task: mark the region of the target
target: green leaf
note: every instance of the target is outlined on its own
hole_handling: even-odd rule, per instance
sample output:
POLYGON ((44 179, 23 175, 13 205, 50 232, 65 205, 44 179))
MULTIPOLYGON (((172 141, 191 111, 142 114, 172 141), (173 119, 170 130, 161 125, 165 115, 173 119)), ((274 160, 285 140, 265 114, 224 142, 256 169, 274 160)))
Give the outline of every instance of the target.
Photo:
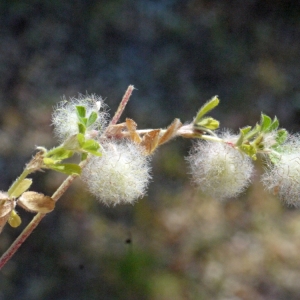
POLYGON ((14 190, 10 196, 10 197, 14 197, 16 198, 18 197, 22 194, 27 190, 28 190, 32 183, 32 179, 31 179, 25 178, 27 179, 22 180, 14 190))
POLYGON ((242 144, 239 148, 246 154, 254 160, 256 160, 257 157, 256 156, 257 151, 255 147, 253 145, 247 144, 242 144))
POLYGON ((276 165, 280 160, 280 158, 278 157, 279 156, 271 153, 269 154, 269 158, 274 165, 276 165))
POLYGON ((219 104, 219 100, 217 96, 214 96, 214 97, 203 105, 198 112, 196 118, 195 116, 194 124, 196 124, 200 121, 203 116, 213 109, 219 104))
POLYGON ((81 119, 86 117, 86 110, 84 106, 82 106, 78 105, 77 107, 76 105, 76 112, 79 119, 81 120, 81 119))
POLYGON ((81 156, 81 161, 83 161, 88 157, 88 153, 82 153, 81 156))
POLYGON ((82 124, 86 126, 87 122, 88 119, 86 118, 82 118, 81 121, 82 124))
POLYGON ((90 115, 87 121, 86 126, 88 127, 95 123, 98 117, 98 114, 97 113, 93 111, 90 115))
POLYGON ((270 132, 277 129, 279 126, 279 122, 276 116, 275 116, 273 121, 269 128, 269 132, 270 132))
POLYGON ((86 126, 84 124, 80 123, 78 123, 78 129, 79 133, 84 134, 85 134, 86 130, 86 126))
POLYGON ((79 147, 78 139, 77 138, 77 134, 71 136, 66 140, 65 140, 62 146, 63 147, 67 150, 72 151, 77 151, 79 147))
POLYGON ((251 126, 248 126, 241 128, 240 131, 243 135, 245 135, 250 131, 252 127, 251 126))
POLYGON ((92 139, 89 140, 88 140, 82 145, 82 149, 87 150, 95 150, 95 151, 99 149, 100 147, 99 143, 96 141, 92 139))
POLYGON ((15 210, 12 210, 9 217, 8 222, 10 226, 14 228, 18 227, 21 223, 21 219, 18 214, 17 214, 15 210))
POLYGON ((268 116, 264 114, 261 114, 261 131, 265 132, 268 131, 269 128, 272 122, 272 119, 268 116))
POLYGON ((241 146, 244 141, 244 136, 241 132, 240 135, 236 143, 234 144, 239 147, 240 146, 241 146))
MULTIPOLYGON (((52 160, 56 160, 58 161, 69 158, 74 154, 74 152, 70 150, 68 150, 63 147, 58 147, 51 150, 47 153, 46 158, 51 158, 52 160)), ((44 161, 45 163, 45 160, 44 161)))
POLYGON ((194 127, 198 128, 199 129, 203 129, 208 128, 206 129, 214 130, 218 128, 219 128, 219 121, 216 120, 216 119, 209 117, 208 117, 201 120, 197 123, 194 123, 194 127))
POLYGON ((255 139, 253 142, 253 146, 254 145, 260 149, 262 150, 264 147, 263 143, 262 145, 263 139, 263 134, 259 134, 255 139))
MULTIPOLYGON (((53 159, 51 158, 47 158, 47 157, 43 159, 43 161, 44 165, 48 166, 56 163, 58 161, 53 159)), ((59 161, 61 160, 57 160, 59 161)))
POLYGON ((245 135, 245 140, 249 140, 257 135, 261 130, 261 126, 259 124, 255 124, 257 125, 245 135))
POLYGON ((99 143, 94 140, 87 140, 82 147, 82 150, 86 151, 92 154, 97 156, 101 156, 102 155, 100 151, 99 153, 98 151, 100 147, 99 143))
POLYGON ((77 135, 77 139, 80 147, 82 147, 85 143, 85 138, 84 134, 80 133, 78 134, 77 135))
POLYGON ((284 129, 281 129, 277 131, 277 135, 275 139, 278 144, 278 145, 282 145, 286 140, 288 136, 288 132, 284 129))
POLYGON ((76 164, 67 163, 65 164, 57 164, 49 165, 48 167, 53 170, 69 175, 80 175, 81 173, 81 168, 80 166, 76 164))
POLYGON ((102 156, 102 153, 97 151, 91 150, 86 150, 87 152, 95 156, 99 156, 98 157, 102 156))
POLYGON ((252 127, 250 126, 245 126, 247 127, 240 128, 240 134, 238 139, 236 143, 236 146, 240 146, 244 143, 246 134, 249 133, 252 127))
POLYGON ((235 142, 236 146, 241 146, 244 141, 245 131, 246 133, 252 128, 249 126, 248 125, 249 129, 248 131, 248 128, 240 128, 240 134, 238 139, 236 143, 235 142))

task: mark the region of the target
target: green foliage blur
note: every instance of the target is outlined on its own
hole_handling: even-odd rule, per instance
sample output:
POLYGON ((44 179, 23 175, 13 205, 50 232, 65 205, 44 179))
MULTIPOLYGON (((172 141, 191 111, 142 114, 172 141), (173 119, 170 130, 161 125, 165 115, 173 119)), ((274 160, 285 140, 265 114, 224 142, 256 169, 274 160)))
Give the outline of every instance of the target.
MULTIPOLYGON (((210 114, 220 122, 220 128, 228 127, 237 132, 239 128, 259 122, 261 112, 279 119, 281 126, 292 132, 299 132, 300 100, 299 75, 300 65, 300 4, 296 1, 230 1, 178 0, 44 1, 38 0, 16 1, 0 1, 0 113, 0 190, 7 190, 32 155, 36 146, 53 147, 56 143, 50 124, 52 108, 63 97, 75 97, 80 93, 94 93, 105 98, 112 116, 128 85, 133 84, 136 88, 123 116, 133 118, 140 128, 166 127, 177 116, 182 122, 191 121, 201 106, 214 95, 218 95, 222 103, 210 114)), ((59 202, 55 210, 45 218, 0 274, 0 299, 55 299, 59 300, 78 299, 136 299, 141 300, 222 299, 300 299, 300 210, 285 207, 273 196, 264 191, 258 179, 263 167, 260 161, 255 162, 257 169, 253 185, 242 197, 222 203, 206 197, 192 186, 184 159, 192 142, 178 139, 160 148, 153 156, 153 179, 146 197, 133 206, 106 207, 94 200, 78 180, 59 202)), ((47 172, 34 174, 32 190, 51 195, 66 176, 47 172)), ((34 215, 19 210, 24 224, 15 230, 6 226, 0 238, 1 254, 5 251, 34 215)))

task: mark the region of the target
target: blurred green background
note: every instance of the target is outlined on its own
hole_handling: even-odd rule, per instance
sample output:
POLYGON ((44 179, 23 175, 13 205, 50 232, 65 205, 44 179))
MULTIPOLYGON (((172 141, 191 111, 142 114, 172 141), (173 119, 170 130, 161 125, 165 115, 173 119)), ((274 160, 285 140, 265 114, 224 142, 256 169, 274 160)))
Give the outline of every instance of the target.
MULTIPOLYGON (((36 145, 50 147, 56 144, 50 124, 52 107, 64 97, 71 97, 87 93, 94 93, 105 98, 112 116, 128 85, 133 84, 136 88, 123 116, 133 118, 140 128, 166 127, 176 116, 184 122, 191 121, 199 107, 212 96, 219 95, 222 104, 211 114, 221 122, 221 126, 235 131, 245 125, 254 125, 259 119, 261 111, 271 116, 277 115, 282 126, 293 132, 300 131, 300 5, 298 1, 265 1, 251 0, 237 1, 169 0, 161 1, 139 0, 126 0, 6 1, 0 2, 0 168, 0 190, 6 190, 33 154, 36 145)), ((56 210, 47 216, 2 270, 0 276, 0 299, 54 299, 58 300, 89 299, 126 299, 150 300, 212 299, 223 300, 300 299, 300 210, 288 208, 264 191, 258 178, 264 167, 258 160, 253 185, 241 197, 222 203, 206 197, 191 185, 184 157, 188 152, 192 141, 176 139, 158 150, 153 157, 153 179, 146 197, 134 205, 106 207, 93 199, 78 180, 57 204, 56 210)), ((51 195, 65 177, 51 172, 33 174, 33 190, 51 195)), ((33 215, 18 209, 24 223, 17 230, 6 226, 0 238, 0 249, 2 254, 31 219, 33 215)))

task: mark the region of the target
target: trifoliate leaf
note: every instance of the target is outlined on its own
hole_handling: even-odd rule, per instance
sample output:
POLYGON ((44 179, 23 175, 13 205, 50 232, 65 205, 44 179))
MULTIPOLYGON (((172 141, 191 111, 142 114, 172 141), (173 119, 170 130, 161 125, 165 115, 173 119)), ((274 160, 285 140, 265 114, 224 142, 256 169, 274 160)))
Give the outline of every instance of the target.
MULTIPOLYGON (((83 161, 88 157, 88 153, 82 153, 81 156, 81 161, 83 161)), ((98 151, 97 153, 99 153, 98 151)))
POLYGON ((84 150, 86 150, 89 151, 87 150, 97 151, 100 147, 99 143, 94 140, 91 139, 86 141, 85 142, 82 146, 83 151, 84 150))
POLYGON ((43 161, 44 165, 48 166, 56 163, 57 161, 50 158, 44 158, 43 161))
POLYGON ((69 175, 80 175, 81 173, 81 167, 76 164, 67 163, 65 164, 57 164, 49 165, 48 167, 53 170, 69 175))
POLYGON ((18 197, 22 194, 27 190, 28 190, 32 183, 32 179, 25 178, 27 179, 22 180, 14 190, 10 196, 11 197, 17 198, 18 197))
POLYGON ((196 124, 200 121, 203 116, 213 109, 219 104, 219 100, 217 96, 214 96, 214 97, 203 105, 198 112, 196 118, 195 116, 194 124, 196 124))
POLYGON ((241 128, 240 131, 243 135, 245 135, 250 131, 252 127, 251 126, 248 126, 241 128))
POLYGON ((18 205, 19 205, 26 210, 32 212, 45 214, 50 212, 53 210, 55 206, 55 202, 51 197, 43 195, 43 194, 31 191, 30 191, 23 193, 21 197, 18 200, 18 205))
POLYGON ((19 226, 21 223, 21 219, 18 214, 17 214, 15 210, 12 210, 10 215, 8 219, 8 224, 9 222, 10 226, 15 228, 19 226))
POLYGON ((86 126, 88 127, 95 123, 98 117, 98 114, 96 112, 92 112, 89 117, 87 121, 86 126))
POLYGON ((251 126, 247 126, 243 128, 240 128, 240 134, 238 139, 236 143, 235 142, 236 146, 238 146, 242 145, 242 143, 243 143, 245 139, 245 135, 251 130, 251 126))
POLYGON ((194 127, 198 128, 199 129, 203 129, 208 128, 206 129, 214 130, 218 128, 219 128, 219 121, 216 120, 216 119, 209 117, 201 119, 198 123, 194 123, 194 127))
POLYGON ((80 147, 82 147, 83 146, 85 142, 85 138, 84 134, 80 133, 78 134, 77 135, 77 139, 80 147))
POLYGON ((100 156, 102 155, 100 151, 99 153, 98 151, 100 147, 99 143, 94 140, 87 140, 82 147, 82 150, 86 151, 96 156, 100 156))
POLYGON ((262 134, 259 134, 255 139, 253 142, 253 146, 254 145, 258 148, 262 150, 264 147, 263 143, 262 145, 263 139, 264 139, 262 134))
POLYGON ((83 106, 77 105, 76 108, 76 112, 79 119, 80 121, 81 119, 86 117, 86 108, 83 106))
POLYGON ((242 144, 239 148, 246 154, 254 160, 256 160, 256 155, 257 151, 255 147, 253 145, 247 144, 242 144))
POLYGON ((77 134, 75 134, 71 136, 62 144, 62 147, 66 149, 67 150, 73 151, 77 151, 79 147, 78 139, 77 138, 77 134))
POLYGON ((276 116, 275 116, 272 123, 269 128, 269 132, 270 131, 276 130, 279 126, 279 122, 276 116))
POLYGON ((52 161, 60 161, 69 158, 74 154, 73 151, 65 149, 64 146, 62 147, 58 147, 53 149, 49 151, 44 159, 44 164, 46 159, 47 162, 47 158, 52 159, 52 161))
POLYGON ((99 156, 98 157, 102 156, 102 153, 97 151, 91 150, 86 150, 87 152, 95 156, 99 156))
POLYGON ((267 132, 272 122, 272 119, 268 116, 262 113, 261 116, 261 124, 260 122, 261 127, 261 131, 266 132, 267 132))
POLYGON ((78 123, 78 129, 79 133, 84 134, 85 134, 86 130, 86 126, 82 123, 78 123))
POLYGON ((270 153, 269 156, 269 158, 274 165, 275 165, 280 161, 280 157, 277 155, 270 153))
POLYGON ((288 136, 288 132, 285 129, 281 129, 277 131, 277 135, 275 139, 278 144, 279 145, 283 144, 286 140, 288 136))
POLYGON ((261 130, 261 126, 258 124, 256 124, 256 126, 250 130, 246 135, 245 133, 245 140, 250 140, 258 134, 261 130))

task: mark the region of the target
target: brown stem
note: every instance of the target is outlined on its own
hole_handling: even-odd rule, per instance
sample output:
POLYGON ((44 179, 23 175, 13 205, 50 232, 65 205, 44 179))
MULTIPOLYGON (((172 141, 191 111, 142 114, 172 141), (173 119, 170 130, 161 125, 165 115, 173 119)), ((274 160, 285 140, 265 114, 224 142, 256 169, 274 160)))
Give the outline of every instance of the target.
POLYGON ((45 215, 45 214, 38 213, 27 226, 19 236, 11 245, 7 251, 3 254, 0 260, 0 270, 6 264, 18 249, 32 232, 34 230, 45 215))
POLYGON ((109 125, 116 125, 119 120, 127 104, 134 89, 134 87, 133 85, 129 85, 122 99, 116 112, 109 125))

